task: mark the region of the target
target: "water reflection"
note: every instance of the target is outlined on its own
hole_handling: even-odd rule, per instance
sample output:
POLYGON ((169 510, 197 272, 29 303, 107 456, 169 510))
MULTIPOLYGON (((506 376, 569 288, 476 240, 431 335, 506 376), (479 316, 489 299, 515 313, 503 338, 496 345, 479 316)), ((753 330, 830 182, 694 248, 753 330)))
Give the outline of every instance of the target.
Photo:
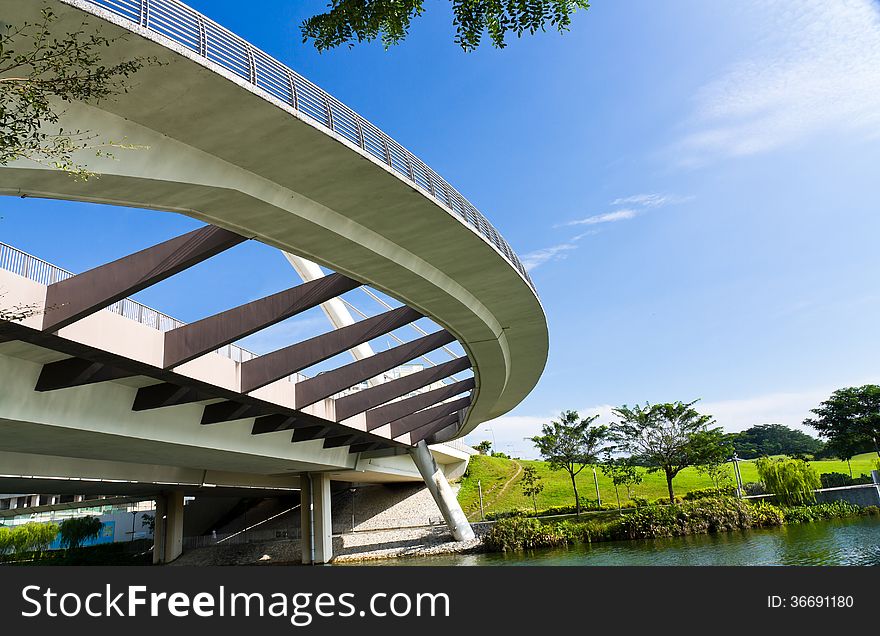
POLYGON ((880 565, 880 521, 875 517, 840 520, 788 526, 774 529, 638 541, 612 542, 519 554, 446 555, 373 562, 368 565, 448 565, 452 566, 483 565, 504 566, 557 565, 561 566, 614 565, 698 566, 703 565, 880 565))

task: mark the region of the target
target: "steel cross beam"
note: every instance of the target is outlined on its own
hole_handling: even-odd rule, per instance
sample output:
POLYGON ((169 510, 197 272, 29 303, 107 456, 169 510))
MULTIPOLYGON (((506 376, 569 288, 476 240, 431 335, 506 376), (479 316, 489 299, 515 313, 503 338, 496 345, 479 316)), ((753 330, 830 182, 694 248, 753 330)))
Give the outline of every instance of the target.
POLYGON ((302 284, 166 332, 165 339, 163 367, 167 369, 175 367, 307 310, 358 287, 360 283, 337 272, 316 280, 302 284))
POLYGON ((337 399, 335 403, 337 421, 343 421, 358 414, 441 380, 471 367, 471 363, 467 355, 423 370, 337 399))
POLYGON ((415 413, 421 410, 442 402, 474 388, 475 384, 474 378, 469 378, 450 385, 446 385, 417 395, 366 411, 366 430, 371 431, 384 425, 415 413))
POLYGON ((42 331, 56 331, 131 295, 184 270, 246 240, 243 236, 215 226, 206 226, 66 279, 48 286, 42 331))
POLYGON ((414 445, 423 440, 427 440, 431 436, 456 423, 459 421, 459 414, 456 412, 436 420, 409 433, 410 444, 414 445))
POLYGON ((43 365, 35 387, 36 391, 44 392, 131 377, 137 374, 130 371, 100 362, 73 357, 43 365))
POLYGON ((284 348, 243 363, 241 367, 241 389, 243 393, 248 393, 291 374, 302 370, 340 353, 397 329, 423 317, 421 313, 407 306, 398 308, 284 348))
POLYGON ((166 383, 162 383, 143 387, 138 389, 132 408, 135 411, 140 411, 208 400, 215 397, 203 391, 189 387, 166 383))
POLYGON ((451 402, 443 403, 439 405, 413 414, 395 421, 391 423, 391 437, 396 438, 428 424, 440 418, 456 412, 470 405, 471 401, 470 395, 451 402))
POLYGON ((299 382, 295 386, 295 404, 298 409, 315 403, 371 378, 451 342, 455 339, 448 331, 441 330, 339 368, 299 382))

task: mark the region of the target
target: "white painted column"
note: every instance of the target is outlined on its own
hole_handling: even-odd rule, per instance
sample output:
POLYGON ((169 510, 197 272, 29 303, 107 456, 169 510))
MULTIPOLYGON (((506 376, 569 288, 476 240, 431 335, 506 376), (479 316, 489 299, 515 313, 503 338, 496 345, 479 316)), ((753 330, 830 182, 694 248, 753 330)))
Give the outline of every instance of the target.
POLYGON ((333 555, 332 542, 332 528, 330 478, 329 473, 314 473, 310 475, 312 480, 312 493, 314 528, 314 542, 315 564, 329 563, 333 555))
POLYGON ((329 473, 310 473, 301 479, 301 535, 302 563, 307 564, 318 564, 329 563, 333 556, 330 478, 329 473))
POLYGON ((160 494, 156 500, 156 510, 155 515, 153 564, 167 564, 179 557, 182 553, 183 526, 184 512, 184 497, 181 491, 171 491, 160 494))
POLYGON ((447 525, 456 541, 468 541, 474 539, 475 535, 461 507, 444 474, 437 464, 425 441, 420 441, 414 448, 410 449, 411 456, 440 510, 447 525))
POLYGON ((312 563, 312 532, 313 534, 312 494, 311 481, 307 475, 302 475, 300 479, 300 532, 301 560, 304 565, 308 565, 312 563))

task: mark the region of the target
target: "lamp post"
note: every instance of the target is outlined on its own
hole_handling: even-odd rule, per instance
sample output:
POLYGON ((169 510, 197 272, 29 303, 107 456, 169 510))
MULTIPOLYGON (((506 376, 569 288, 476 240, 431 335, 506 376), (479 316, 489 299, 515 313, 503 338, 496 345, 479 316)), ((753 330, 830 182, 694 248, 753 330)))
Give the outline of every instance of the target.
POLYGON ((491 427, 486 427, 483 432, 487 431, 491 433, 492 437, 493 449, 494 447, 497 451, 497 444, 494 432, 494 429, 491 427))
POLYGON ((739 459, 734 449, 733 455, 731 460, 733 464, 734 469, 734 473, 737 485, 737 497, 742 499, 743 495, 743 487, 741 475, 738 465, 739 459))

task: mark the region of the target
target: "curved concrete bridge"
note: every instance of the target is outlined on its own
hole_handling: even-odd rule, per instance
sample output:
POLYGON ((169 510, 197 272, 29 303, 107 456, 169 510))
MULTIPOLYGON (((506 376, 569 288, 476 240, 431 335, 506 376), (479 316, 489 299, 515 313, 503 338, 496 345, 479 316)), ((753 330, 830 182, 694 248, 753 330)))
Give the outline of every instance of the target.
MULTIPOLYGON (((101 177, 81 183, 58 171, 24 161, 0 167, 0 194, 105 203, 180 213, 206 222, 200 229, 79 275, 35 274, 56 271, 26 255, 0 272, 8 303, 40 305, 44 311, 19 322, 0 323, 0 414, 3 475, 77 479, 126 474, 112 492, 124 494, 124 483, 172 483, 175 492, 208 486, 302 488, 319 512, 303 522, 313 526, 329 508, 329 479, 358 482, 425 478, 454 534, 468 534, 438 464, 466 463, 466 454, 441 445, 512 409, 534 388, 547 358, 547 321, 529 276, 510 247, 480 212, 425 164, 356 113, 268 55, 176 0, 0 0, 4 22, 37 21, 40 8, 49 4, 60 18, 51 28, 61 33, 86 27, 125 37, 108 50, 106 60, 155 55, 165 64, 140 70, 129 93, 97 105, 66 104, 63 127, 86 130, 148 148, 117 153, 116 159, 79 158, 101 177), (315 261, 335 273, 186 325, 151 310, 132 321, 132 294, 247 240, 254 240, 315 261), (235 341, 363 285, 374 287, 402 303, 386 312, 259 357, 233 359, 217 352, 235 341), (296 374, 305 368, 427 316, 439 329, 421 338, 308 379, 296 374), (459 342, 467 355, 421 372, 352 393, 351 388, 453 341, 459 342), (442 382, 470 367, 473 378, 442 382), (20 269, 27 257, 35 264, 32 272, 20 269)), ((317 561, 330 558, 320 527, 315 534, 317 561)), ((173 515, 169 513, 170 541, 175 542, 173 515)))

